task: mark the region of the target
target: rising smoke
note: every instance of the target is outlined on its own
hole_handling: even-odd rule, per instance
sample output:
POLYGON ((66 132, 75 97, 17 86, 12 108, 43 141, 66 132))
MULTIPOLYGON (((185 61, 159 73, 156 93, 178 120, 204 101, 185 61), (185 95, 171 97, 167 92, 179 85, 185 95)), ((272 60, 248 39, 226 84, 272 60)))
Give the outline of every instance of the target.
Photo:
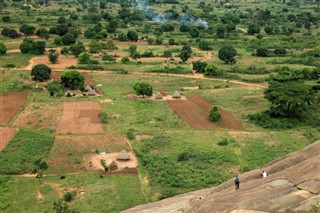
MULTIPOLYGON (((146 17, 150 20, 152 20, 158 23, 162 24, 173 19, 173 15, 172 13, 168 13, 161 15, 154 11, 149 5, 149 1, 147 0, 138 0, 139 4, 138 4, 140 9, 146 12, 146 17)), ((202 26, 206 28, 207 30, 208 26, 208 23, 204 20, 200 18, 196 18, 194 15, 190 14, 189 15, 181 16, 179 17, 178 21, 182 26, 182 24, 187 25, 191 25, 202 26)))

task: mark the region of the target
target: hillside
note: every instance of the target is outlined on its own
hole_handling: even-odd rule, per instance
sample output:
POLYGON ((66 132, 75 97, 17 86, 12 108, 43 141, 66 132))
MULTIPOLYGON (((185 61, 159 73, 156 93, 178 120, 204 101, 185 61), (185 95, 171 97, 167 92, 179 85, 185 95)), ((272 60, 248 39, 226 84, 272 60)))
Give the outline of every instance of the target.
POLYGON ((320 156, 320 140, 299 151, 288 155, 278 159, 258 170, 254 170, 240 175, 241 183, 239 192, 234 190, 233 181, 232 179, 216 187, 197 191, 167 199, 152 204, 138 206, 122 212, 125 213, 133 213, 137 212, 141 213, 148 212, 158 213, 171 212, 191 212, 195 213, 216 212, 231 212, 235 213, 244 212, 309 212, 320 202, 320 166, 319 162, 320 156), (266 178, 261 178, 260 174, 262 170, 268 171, 270 175, 266 178))

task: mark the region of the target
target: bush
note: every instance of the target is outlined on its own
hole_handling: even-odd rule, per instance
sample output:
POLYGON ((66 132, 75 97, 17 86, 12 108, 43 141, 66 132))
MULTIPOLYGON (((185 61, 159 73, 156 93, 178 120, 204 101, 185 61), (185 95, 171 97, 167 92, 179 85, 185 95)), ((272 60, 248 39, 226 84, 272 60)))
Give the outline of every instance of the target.
POLYGON ((41 81, 45 80, 50 78, 51 73, 51 69, 47 66, 44 64, 39 64, 33 67, 31 72, 31 76, 33 76, 33 79, 41 81))
POLYGON ((71 192, 68 192, 63 195, 63 198, 65 202, 71 202, 75 197, 77 195, 75 191, 71 192))
POLYGON ((269 56, 269 50, 266 48, 260 48, 256 50, 256 55, 261 57, 265 57, 269 56))
POLYGON ((108 114, 104 112, 100 112, 99 115, 99 117, 102 123, 105 124, 109 123, 109 118, 108 114))
POLYGON ((221 114, 218 109, 218 107, 214 106, 213 106, 210 111, 209 118, 211 121, 216 122, 220 120, 221 118, 221 114))
POLYGON ((83 75, 79 72, 75 70, 70 70, 63 72, 63 74, 61 76, 61 80, 63 85, 67 87, 72 89, 79 88, 83 87, 83 84, 85 79, 83 75))
POLYGON ((134 129, 132 128, 130 128, 127 133, 127 135, 128 139, 133 140, 135 139, 134 129))
POLYGON ((0 42, 0 55, 3 54, 5 54, 7 50, 7 48, 4 43, 0 42))
POLYGON ((89 64, 90 62, 90 54, 86 52, 81 52, 83 53, 79 54, 78 59, 79 64, 89 64))
POLYGON ((209 42, 207 41, 203 41, 205 40, 201 41, 198 45, 201 50, 212 50, 212 47, 211 47, 209 42))
POLYGON ((236 62, 235 55, 236 57, 237 53, 236 49, 235 49, 231 46, 225 46, 223 47, 219 50, 218 55, 219 59, 223 61, 228 64, 235 64, 236 62))

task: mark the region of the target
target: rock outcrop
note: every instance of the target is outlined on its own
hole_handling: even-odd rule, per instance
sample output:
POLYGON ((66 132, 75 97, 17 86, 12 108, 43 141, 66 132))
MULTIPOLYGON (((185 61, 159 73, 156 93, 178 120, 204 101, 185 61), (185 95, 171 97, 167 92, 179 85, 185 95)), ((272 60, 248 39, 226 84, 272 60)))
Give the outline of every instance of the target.
POLYGON ((243 174, 239 176, 241 181, 240 190, 235 191, 233 180, 230 180, 218 186, 213 188, 196 191, 166 199, 153 203, 142 205, 123 211, 123 213, 182 213, 204 213, 223 212, 242 213, 246 212, 251 213, 272 212, 308 212, 315 206, 320 203, 320 141, 317 141, 302 150, 277 159, 259 170, 254 170, 243 174), (260 176, 262 170, 266 171, 270 174, 265 179, 260 176))

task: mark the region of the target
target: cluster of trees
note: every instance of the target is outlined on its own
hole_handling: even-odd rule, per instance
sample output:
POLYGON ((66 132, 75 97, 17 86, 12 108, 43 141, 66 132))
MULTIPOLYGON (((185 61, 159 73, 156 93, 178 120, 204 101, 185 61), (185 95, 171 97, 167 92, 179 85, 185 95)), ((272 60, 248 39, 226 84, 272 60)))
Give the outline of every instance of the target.
POLYGON ((46 42, 44 41, 34 41, 34 39, 28 38, 24 38, 22 42, 19 47, 22 54, 23 53, 29 53, 39 55, 41 55, 45 53, 46 42))

